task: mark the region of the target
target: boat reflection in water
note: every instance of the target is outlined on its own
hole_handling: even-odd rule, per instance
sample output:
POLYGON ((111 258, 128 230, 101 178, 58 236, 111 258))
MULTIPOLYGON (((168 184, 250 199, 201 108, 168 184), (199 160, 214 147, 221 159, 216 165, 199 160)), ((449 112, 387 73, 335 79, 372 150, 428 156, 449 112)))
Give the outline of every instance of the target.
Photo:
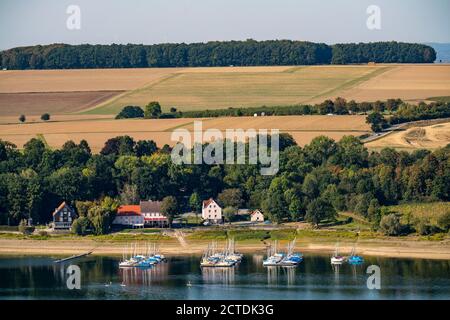
POLYGON ((271 266, 265 268, 267 272, 267 281, 268 285, 280 285, 285 284, 289 286, 294 285, 295 283, 296 273, 296 269, 298 268, 292 267, 288 267, 280 268, 276 266, 271 266))
POLYGON ((130 286, 131 285, 144 285, 159 284, 163 283, 168 279, 169 271, 169 263, 161 263, 156 266, 149 267, 145 268, 119 268, 120 276, 122 281, 122 285, 130 286))
POLYGON ((235 268, 223 267, 205 268, 201 268, 202 278, 205 283, 216 284, 220 284, 231 285, 235 283, 235 277, 237 270, 237 266, 233 267, 235 268))

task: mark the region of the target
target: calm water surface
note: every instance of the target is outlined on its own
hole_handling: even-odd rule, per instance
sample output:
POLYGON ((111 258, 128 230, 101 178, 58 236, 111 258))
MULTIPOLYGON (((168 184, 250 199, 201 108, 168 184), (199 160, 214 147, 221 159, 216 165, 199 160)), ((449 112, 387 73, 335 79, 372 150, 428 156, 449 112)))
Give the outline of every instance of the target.
POLYGON ((166 262, 149 269, 118 269, 119 257, 88 257, 61 264, 55 264, 52 257, 0 257, 0 299, 432 299, 450 299, 450 261, 380 258, 366 258, 365 264, 358 266, 344 265, 334 268, 330 265, 329 256, 308 254, 298 268, 266 268, 262 266, 263 254, 245 255, 241 264, 234 268, 223 269, 211 268, 202 270, 199 266, 199 256, 172 257, 166 262), (70 264, 77 264, 81 270, 81 290, 68 290, 66 284, 67 276, 66 271, 70 264), (368 276, 365 271, 372 263, 381 267, 381 290, 368 290, 366 283, 368 276))

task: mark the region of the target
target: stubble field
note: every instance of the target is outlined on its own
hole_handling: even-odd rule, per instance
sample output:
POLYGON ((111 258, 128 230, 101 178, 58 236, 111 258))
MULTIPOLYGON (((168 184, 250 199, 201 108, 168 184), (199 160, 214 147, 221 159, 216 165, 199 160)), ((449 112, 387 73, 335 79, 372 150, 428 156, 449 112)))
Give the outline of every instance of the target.
MULTIPOLYGON (((173 129, 183 127, 192 130, 193 119, 137 120, 112 120, 116 113, 125 105, 144 105, 150 101, 159 101, 166 112, 171 106, 182 110, 208 109, 321 102, 328 98, 342 97, 359 101, 384 100, 388 98, 400 98, 414 102, 432 97, 450 96, 450 65, 359 65, 355 66, 294 66, 258 67, 170 68, 136 69, 0 71, 0 139, 12 141, 20 147, 32 137, 39 137, 52 147, 58 147, 68 140, 88 140, 94 151, 99 151, 107 139, 119 135, 128 134, 137 139, 153 139, 160 145, 173 143, 169 137, 173 129), (51 123, 41 123, 39 116, 47 112, 51 114, 51 123), (25 124, 18 124, 19 114, 24 114, 28 117, 25 124)), ((300 117, 216 118, 204 121, 204 128, 215 128, 221 130, 236 128, 249 129, 279 129, 283 132, 289 132, 302 146, 318 135, 326 135, 337 140, 348 134, 360 136, 370 131, 363 116, 347 117, 312 116, 300 117)), ((448 134, 450 127, 445 126, 435 136, 427 131, 409 133, 407 138, 396 133, 368 144, 369 147, 395 146, 400 148, 435 147, 449 142, 448 134)))
POLYGON ((187 119, 129 120, 117 120, 105 119, 92 121, 84 120, 61 122, 13 124, 6 124, 0 125, 0 139, 10 141, 20 147, 30 139, 37 137, 44 140, 47 145, 53 148, 60 148, 68 139, 78 142, 82 139, 86 139, 94 152, 99 152, 107 139, 121 135, 131 135, 135 140, 146 139, 154 140, 160 147, 165 144, 174 145, 176 141, 171 141, 171 134, 176 129, 186 129, 192 133, 194 128, 194 121, 202 121, 203 130, 214 128, 223 132, 227 129, 275 129, 292 134, 299 145, 308 144, 315 136, 326 135, 338 140, 345 135, 362 135, 370 131, 364 116, 285 116, 280 122, 280 117, 254 117, 206 119, 187 119))

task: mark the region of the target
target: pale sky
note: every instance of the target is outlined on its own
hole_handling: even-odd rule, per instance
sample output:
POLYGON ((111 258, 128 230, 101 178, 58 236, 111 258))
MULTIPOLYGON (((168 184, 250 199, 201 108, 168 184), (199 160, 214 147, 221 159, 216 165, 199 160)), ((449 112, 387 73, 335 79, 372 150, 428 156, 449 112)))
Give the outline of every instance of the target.
POLYGON ((408 42, 450 42, 450 0, 258 0, 64 0, 0 0, 0 49, 29 45, 58 43, 81 44, 139 43, 148 44, 174 42, 204 42, 214 40, 244 40, 250 37, 257 40, 280 39, 303 40, 327 43, 385 41, 393 40, 408 42), (81 10, 81 30, 70 30, 65 26, 68 15, 65 11, 69 5, 78 5, 81 10), (369 5, 378 5, 381 10, 381 30, 369 30, 365 24, 368 17, 366 10, 369 5))

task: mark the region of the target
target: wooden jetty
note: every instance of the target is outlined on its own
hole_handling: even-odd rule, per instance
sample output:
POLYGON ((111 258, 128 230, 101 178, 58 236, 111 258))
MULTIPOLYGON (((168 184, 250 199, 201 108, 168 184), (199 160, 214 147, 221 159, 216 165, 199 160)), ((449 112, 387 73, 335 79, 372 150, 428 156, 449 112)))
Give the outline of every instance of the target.
POLYGON ((60 259, 53 262, 55 263, 60 263, 71 260, 87 256, 91 254, 92 254, 93 251, 88 251, 90 252, 82 253, 84 254, 75 255, 62 259, 60 259))

